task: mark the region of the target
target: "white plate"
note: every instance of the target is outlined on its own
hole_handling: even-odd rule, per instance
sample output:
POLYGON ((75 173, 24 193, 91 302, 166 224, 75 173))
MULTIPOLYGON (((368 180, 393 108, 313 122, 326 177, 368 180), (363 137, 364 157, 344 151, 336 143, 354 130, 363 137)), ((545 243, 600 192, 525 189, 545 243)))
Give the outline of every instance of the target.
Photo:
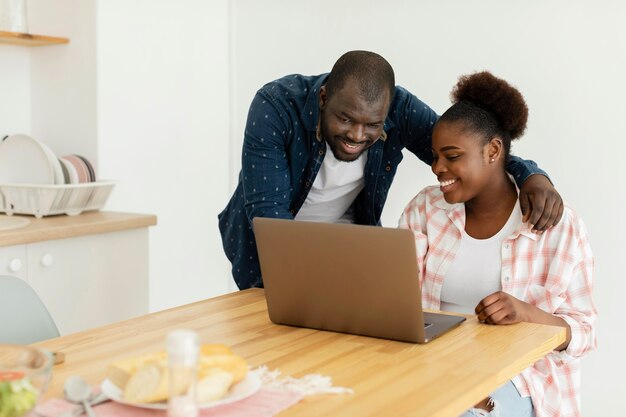
POLYGON ((61 164, 63 164, 68 172, 69 177, 69 181, 68 184, 77 184, 79 183, 79 179, 78 174, 75 167, 74 166, 71 162, 62 157, 59 160, 61 164))
POLYGON ((38 144, 43 148, 54 171, 55 177, 55 184, 60 185, 65 184, 65 180, 61 165, 61 163, 58 159, 54 153, 48 146, 41 142, 38 144))
MULTIPOLYGON (((250 372, 248 372, 247 376, 241 381, 233 386, 226 396, 218 400, 207 403, 199 404, 199 408, 204 409, 239 401, 252 395, 260 389, 261 385, 261 381, 257 376, 250 372)), ((167 403, 134 403, 128 402, 123 399, 123 393, 121 389, 114 384, 109 379, 105 379, 101 385, 102 392, 113 401, 123 404, 143 408, 165 410, 167 409, 167 403)))
POLYGON ((19 134, 21 135, 12 135, 5 139, 0 145, 0 183, 44 184, 51 185, 56 183, 57 170, 50 159, 46 150, 40 142, 28 136, 19 134))

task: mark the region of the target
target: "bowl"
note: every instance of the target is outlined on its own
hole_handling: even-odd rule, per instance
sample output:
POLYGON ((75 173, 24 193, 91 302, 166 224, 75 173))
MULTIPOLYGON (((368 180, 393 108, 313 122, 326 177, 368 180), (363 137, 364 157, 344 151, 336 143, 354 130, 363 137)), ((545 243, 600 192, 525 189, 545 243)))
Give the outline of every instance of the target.
POLYGON ((18 417, 24 415, 36 405, 40 397, 46 390, 51 377, 53 361, 52 356, 49 352, 29 346, 19 345, 0 344, 0 417, 18 417))

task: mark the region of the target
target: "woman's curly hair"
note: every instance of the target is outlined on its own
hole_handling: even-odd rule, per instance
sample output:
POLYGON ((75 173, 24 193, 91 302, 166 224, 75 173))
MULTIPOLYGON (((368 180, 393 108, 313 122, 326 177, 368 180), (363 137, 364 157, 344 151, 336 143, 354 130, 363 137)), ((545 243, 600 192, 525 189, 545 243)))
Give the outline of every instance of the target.
POLYGON ((496 77, 488 71, 484 71, 461 76, 451 93, 452 106, 441 116, 440 121, 454 122, 461 121, 465 123, 467 129, 475 133, 481 134, 486 142, 497 136, 501 138, 505 146, 505 153, 508 158, 510 151, 510 141, 521 137, 526 128, 528 116, 528 108, 522 95, 517 89, 504 80, 496 77))
POLYGON ((496 77, 488 71, 484 71, 468 75, 461 76, 458 82, 451 92, 451 99, 453 103, 468 101, 477 104, 493 114, 498 120, 502 129, 508 132, 511 139, 517 139, 525 132, 528 116, 528 108, 522 95, 517 89, 504 80, 496 77))

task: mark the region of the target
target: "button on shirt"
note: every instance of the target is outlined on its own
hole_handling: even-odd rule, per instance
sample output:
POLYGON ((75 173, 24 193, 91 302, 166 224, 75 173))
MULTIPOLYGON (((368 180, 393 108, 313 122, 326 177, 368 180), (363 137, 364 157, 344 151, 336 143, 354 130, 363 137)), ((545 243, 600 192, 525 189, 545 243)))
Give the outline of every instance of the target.
MULTIPOLYGON (((306 76, 293 74, 268 83, 257 92, 250 107, 244 134, 242 153, 242 167, 237 188, 225 209, 219 215, 219 227, 225 254, 232 264, 232 274, 239 289, 263 286, 251 220, 256 216, 289 219, 294 219, 305 201, 326 154, 325 144, 315 137, 319 113, 319 91, 329 75, 306 76)), ((402 149, 407 149, 429 165, 432 161, 431 140, 432 129, 438 117, 432 109, 402 87, 396 87, 384 125, 387 139, 375 142, 368 150, 363 176, 363 188, 355 198, 350 208, 355 224, 377 225, 398 165, 403 158, 402 149)), ((533 162, 514 158, 507 168, 520 185, 532 173, 543 173, 533 162)))
MULTIPOLYGON (((596 346, 594 324, 597 313, 592 296, 594 260, 591 251, 585 225, 575 212, 566 206, 561 222, 541 235, 532 234, 527 224, 521 224, 516 231, 503 241, 501 262, 502 290, 528 303, 565 320, 571 329, 571 341, 566 349, 559 352, 553 351, 517 376, 512 380, 522 396, 531 396, 537 417, 568 416, 580 416, 580 358, 596 346)), ((410 229, 415 236, 417 257, 424 308, 440 309, 442 287, 449 267, 454 262, 465 226, 465 204, 447 204, 439 187, 427 187, 409 203, 400 219, 400 227, 410 229)))

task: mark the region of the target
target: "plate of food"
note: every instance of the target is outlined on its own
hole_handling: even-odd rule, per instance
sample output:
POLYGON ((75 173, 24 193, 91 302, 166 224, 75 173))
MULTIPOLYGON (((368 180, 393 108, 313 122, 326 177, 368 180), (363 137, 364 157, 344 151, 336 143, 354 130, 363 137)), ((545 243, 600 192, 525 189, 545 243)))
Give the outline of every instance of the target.
MULTIPOLYGON (((101 387, 102 392, 114 401, 122 404, 149 409, 167 409, 167 404, 169 392, 169 383, 167 363, 167 354, 163 352, 158 352, 124 359, 113 363, 107 368, 107 378, 102 382, 101 387)), ((213 344, 202 346, 198 364, 197 393, 199 408, 208 408, 239 401, 252 395, 260 389, 261 383, 260 379, 252 373, 248 372, 248 365, 244 359, 236 355, 225 345, 213 344)))

